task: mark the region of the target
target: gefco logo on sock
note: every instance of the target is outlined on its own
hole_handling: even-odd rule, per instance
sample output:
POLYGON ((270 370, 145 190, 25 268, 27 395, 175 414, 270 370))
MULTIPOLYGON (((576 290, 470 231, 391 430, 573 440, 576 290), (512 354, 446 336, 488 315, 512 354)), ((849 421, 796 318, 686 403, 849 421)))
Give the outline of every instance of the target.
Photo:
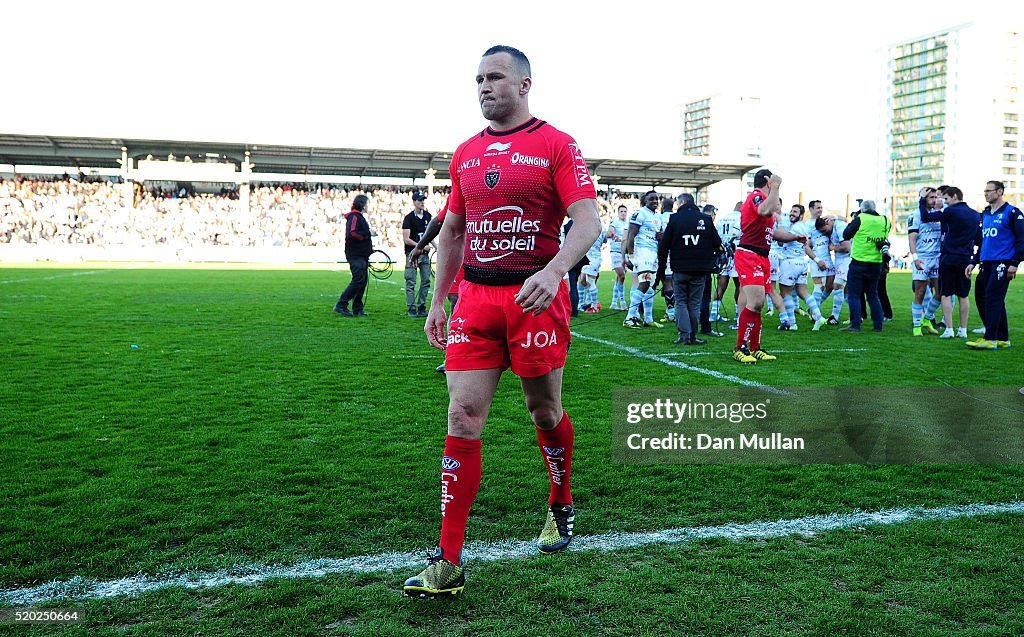
POLYGON ((521 343, 521 348, 527 348, 532 347, 543 348, 558 343, 556 334, 553 330, 549 333, 544 331, 536 333, 528 332, 525 343, 521 343))
POLYGON ((459 462, 453 458, 446 456, 442 457, 441 492, 441 514, 444 518, 447 503, 451 502, 455 497, 448 492, 448 483, 458 481, 458 477, 453 471, 457 470, 460 466, 459 462))

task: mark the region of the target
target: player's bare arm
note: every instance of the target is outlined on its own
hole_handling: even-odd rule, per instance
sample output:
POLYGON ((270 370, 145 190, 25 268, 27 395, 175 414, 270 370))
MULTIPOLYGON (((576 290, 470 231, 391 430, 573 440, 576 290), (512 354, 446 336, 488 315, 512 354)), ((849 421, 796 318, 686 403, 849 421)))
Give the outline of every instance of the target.
POLYGON ((531 312, 538 315, 546 310, 555 297, 563 278, 570 268, 581 260, 601 233, 601 224, 595 199, 582 199, 570 205, 566 213, 574 223, 559 251, 546 267, 526 280, 514 301, 522 307, 524 312, 531 312))
POLYGON ((627 270, 633 270, 633 265, 629 257, 629 255, 633 253, 634 245, 634 240, 639 230, 639 226, 630 223, 628 227, 625 239, 623 240, 622 245, 623 264, 627 270))
POLYGON ((773 238, 780 243, 786 243, 795 241, 806 244, 807 242, 807 235, 793 233, 783 228, 777 226, 774 230, 773 238))
MULTIPOLYGON (((449 214, 440 229, 436 281, 438 290, 445 290, 450 287, 463 263, 465 244, 465 216, 456 214, 449 214)), ((431 346, 441 350, 445 350, 447 342, 445 333, 447 317, 444 307, 445 294, 434 294, 424 329, 431 346)))
POLYGON ((765 201, 758 206, 757 211, 760 216, 767 216, 781 212, 781 202, 779 194, 780 192, 781 178, 776 174, 772 174, 768 179, 766 196, 765 201))
POLYGON ((417 262, 419 258, 424 252, 428 251, 428 244, 435 248, 433 241, 439 234, 442 224, 435 215, 430 221, 423 235, 410 254, 408 259, 412 262, 417 262))

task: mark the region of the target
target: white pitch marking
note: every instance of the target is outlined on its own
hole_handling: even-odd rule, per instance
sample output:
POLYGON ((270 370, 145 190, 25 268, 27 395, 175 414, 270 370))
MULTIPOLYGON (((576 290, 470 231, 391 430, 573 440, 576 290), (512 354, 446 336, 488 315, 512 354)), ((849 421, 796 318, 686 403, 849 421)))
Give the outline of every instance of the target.
MULTIPOLYGON (((813 349, 797 350, 773 349, 771 353, 787 353, 796 354, 811 353, 834 352, 840 352, 845 353, 869 351, 865 348, 849 348, 847 349, 813 349)), ((698 356, 721 355, 721 352, 709 351, 693 351, 689 352, 680 352, 664 353, 660 356, 671 357, 683 357, 698 356)))
POLYGON ((35 277, 7 280, 0 280, 0 284, 5 284, 20 283, 52 280, 64 278, 81 276, 98 274, 124 270, 133 270, 147 268, 149 264, 141 264, 123 268, 81 271, 77 271, 69 273, 55 275, 43 277, 35 277))
POLYGON ((741 385, 760 388, 767 392, 786 395, 791 395, 789 392, 754 381, 716 371, 690 365, 658 355, 648 353, 633 347, 610 341, 580 334, 572 331, 572 336, 579 339, 596 342, 633 355, 633 356, 650 360, 681 369, 702 374, 741 385))
MULTIPOLYGON (((11 606, 36 605, 61 600, 86 600, 138 595, 167 588, 206 589, 232 585, 254 585, 277 579, 318 578, 336 574, 359 574, 417 569, 423 566, 425 552, 389 552, 338 559, 323 558, 290 565, 241 565, 228 570, 165 576, 138 575, 110 581, 99 581, 78 577, 27 588, 0 591, 0 604, 11 606)), ((923 521, 939 521, 999 514, 1024 514, 1024 501, 996 504, 974 504, 934 508, 889 509, 880 511, 808 516, 803 518, 698 527, 684 527, 651 532, 611 533, 576 537, 567 550, 575 552, 608 551, 637 548, 652 545, 678 544, 718 539, 737 541, 813 535, 824 532, 873 526, 886 526, 923 521)), ((466 544, 465 554, 468 561, 485 562, 532 558, 538 554, 535 541, 506 540, 492 543, 474 542, 466 544)))

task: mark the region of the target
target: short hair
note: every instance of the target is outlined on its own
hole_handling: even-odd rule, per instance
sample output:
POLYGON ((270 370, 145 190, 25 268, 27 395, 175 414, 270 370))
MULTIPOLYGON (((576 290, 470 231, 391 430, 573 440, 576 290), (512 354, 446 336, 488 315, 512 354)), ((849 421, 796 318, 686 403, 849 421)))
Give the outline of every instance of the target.
POLYGON ((860 210, 864 212, 876 212, 876 203, 872 200, 866 199, 861 201, 860 206, 860 210))
POLYGON ((672 211, 674 203, 674 199, 670 197, 666 197, 662 199, 661 206, 663 211, 672 211))
POLYGON ((763 187, 767 184, 768 178, 772 176, 773 172, 766 168, 758 170, 755 174, 754 179, 754 187, 759 188, 763 187))
POLYGON ((961 189, 957 187, 953 186, 949 186, 945 191, 945 195, 957 198, 958 200, 963 201, 963 193, 961 189))
POLYGON ((798 209, 801 216, 805 213, 805 208, 802 204, 796 203, 791 206, 791 210, 792 208, 796 208, 798 209))
POLYGON ((624 204, 619 204, 617 208, 617 211, 623 209, 627 209, 628 211, 628 207, 624 204))
POLYGON ((808 205, 808 208, 814 208, 816 204, 820 205, 822 201, 818 200, 811 200, 808 205))
POLYGON ((678 200, 684 204, 695 205, 695 200, 693 195, 689 193, 682 193, 678 196, 678 200))
POLYGON ((530 63, 526 55, 521 51, 513 47, 505 45, 496 45, 491 47, 484 52, 482 58, 500 53, 506 53, 510 55, 522 77, 532 77, 532 73, 530 63))
POLYGON ((369 200, 367 196, 362 194, 356 196, 353 200, 352 207, 353 209, 361 212, 365 210, 369 200))
POLYGON ((941 185, 935 189, 939 193, 945 195, 946 191, 951 187, 947 185, 941 185))
POLYGON ((660 195, 654 190, 650 190, 643 194, 641 198, 641 202, 645 202, 648 197, 652 194, 658 196, 660 201, 660 195))
POLYGON ((823 216, 819 217, 815 220, 815 229, 822 233, 829 221, 828 217, 823 216))
POLYGON ((1003 182, 999 181, 991 180, 986 183, 990 185, 995 189, 1000 190, 1005 190, 1005 186, 1004 186, 1003 182))

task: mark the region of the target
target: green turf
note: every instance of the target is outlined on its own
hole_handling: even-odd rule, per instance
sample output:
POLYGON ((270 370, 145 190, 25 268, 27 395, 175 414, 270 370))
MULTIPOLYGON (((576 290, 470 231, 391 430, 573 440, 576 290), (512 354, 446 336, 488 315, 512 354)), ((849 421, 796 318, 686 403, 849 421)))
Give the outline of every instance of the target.
MULTIPOLYGON (((0 318, 4 363, 0 368, 0 452, 5 478, 0 484, 0 589, 78 576, 103 579, 393 551, 425 550, 438 540, 437 466, 445 431, 445 379, 434 371, 442 356, 426 345, 421 322, 406 318, 401 275, 371 283, 366 319, 343 319, 330 311, 348 276, 322 269, 120 268, 91 263, 81 268, 0 268, 0 318)), ((130 599, 89 602, 90 624, 60 634, 403 634, 409 624, 426 634, 651 634, 677 631, 707 634, 1012 634, 1022 632, 1021 519, 1004 517, 826 534, 812 541, 722 542, 473 566, 465 599, 434 605, 399 597, 402 573, 344 576, 194 592, 167 590, 130 599)), ((565 400, 577 432, 573 479, 581 533, 647 530, 920 505, 931 506, 1024 499, 1024 469, 1018 466, 627 466, 610 464, 610 396, 612 386, 713 385, 724 381, 632 356, 577 338, 566 369, 565 400)), ((1018 349, 972 353, 961 342, 910 337, 908 275, 893 273, 888 284, 898 318, 880 334, 811 333, 805 320, 797 333, 775 333, 776 320, 766 319, 765 346, 771 349, 867 348, 847 354, 786 353, 774 365, 739 366, 729 358, 734 331, 706 346, 721 355, 687 358, 686 363, 777 386, 1005 385, 1021 382, 1018 349)), ((516 379, 507 374, 495 399, 485 436, 483 483, 468 526, 473 541, 534 537, 541 525, 547 480, 516 379)), ((677 352, 673 329, 632 331, 621 327, 621 313, 574 318, 575 331, 657 354, 677 352)), ((1011 326, 1024 316, 1024 295, 1014 283, 1008 302, 1011 326)), ((602 301, 610 300, 610 272, 602 277, 602 301)), ((48 630, 18 628, 16 634, 44 634, 48 630)))

